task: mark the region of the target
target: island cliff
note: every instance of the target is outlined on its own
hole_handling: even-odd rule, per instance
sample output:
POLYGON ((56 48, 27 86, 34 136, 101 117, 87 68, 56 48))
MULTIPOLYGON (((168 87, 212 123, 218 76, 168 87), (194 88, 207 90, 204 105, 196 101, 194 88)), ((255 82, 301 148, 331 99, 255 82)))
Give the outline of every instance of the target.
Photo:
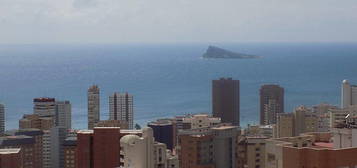
POLYGON ((218 58, 231 59, 229 58, 236 59, 247 59, 262 58, 259 56, 251 55, 239 53, 237 53, 230 51, 217 47, 213 46, 209 46, 205 53, 203 54, 203 58, 218 58))

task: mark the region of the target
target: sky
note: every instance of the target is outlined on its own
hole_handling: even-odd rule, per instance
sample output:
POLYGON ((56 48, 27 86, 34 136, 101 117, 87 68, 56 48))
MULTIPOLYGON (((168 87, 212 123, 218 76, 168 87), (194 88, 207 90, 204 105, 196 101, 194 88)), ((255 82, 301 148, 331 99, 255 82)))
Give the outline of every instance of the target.
POLYGON ((357 0, 0 0, 0 44, 74 43, 154 43, 201 42, 357 42, 357 0))

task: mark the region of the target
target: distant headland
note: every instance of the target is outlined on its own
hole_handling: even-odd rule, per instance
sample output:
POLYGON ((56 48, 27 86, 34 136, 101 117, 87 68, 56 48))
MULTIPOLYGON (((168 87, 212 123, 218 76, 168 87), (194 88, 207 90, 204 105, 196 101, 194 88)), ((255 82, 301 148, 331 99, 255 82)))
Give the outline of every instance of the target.
POLYGON ((234 59, 252 59, 261 58, 261 56, 249 55, 247 54, 237 53, 230 51, 214 46, 209 46, 205 53, 204 53, 202 57, 205 58, 213 58, 234 59))

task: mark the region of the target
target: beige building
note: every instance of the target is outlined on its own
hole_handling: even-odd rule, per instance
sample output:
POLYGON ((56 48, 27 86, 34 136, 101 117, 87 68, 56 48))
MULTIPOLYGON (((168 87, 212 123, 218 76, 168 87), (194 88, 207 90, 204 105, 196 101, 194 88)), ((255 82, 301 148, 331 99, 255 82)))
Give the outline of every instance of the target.
POLYGON ((54 119, 53 117, 41 117, 37 114, 25 114, 22 119, 19 120, 19 128, 22 129, 26 129, 35 128, 43 130, 48 130, 52 128, 55 124, 54 119))
POLYGON ((247 154, 247 164, 248 168, 265 168, 265 140, 269 138, 266 137, 247 137, 246 141, 247 145, 246 156, 247 154))
POLYGON ((290 137, 294 136, 294 115, 291 113, 281 113, 277 115, 276 133, 276 138, 286 137, 290 137))
POLYGON ((248 125, 248 126, 244 131, 244 135, 249 136, 261 136, 270 137, 274 137, 274 125, 248 125))
POLYGON ((357 116, 357 106, 349 106, 348 108, 340 109, 331 109, 329 110, 330 122, 330 128, 332 128, 337 127, 339 123, 343 123, 345 120, 345 118, 349 113, 351 117, 353 116, 357 116))
POLYGON ((187 124, 191 126, 189 127, 192 129, 197 129, 211 127, 216 125, 220 123, 221 123, 221 119, 217 117, 211 117, 210 115, 204 114, 195 114, 197 115, 188 116, 183 118, 183 124, 187 124))
POLYGON ((120 120, 102 120, 100 121, 96 123, 95 122, 95 127, 120 127, 122 129, 128 129, 128 122, 120 120))
POLYGON ((294 131, 294 135, 296 136, 302 134, 300 133, 312 132, 316 132, 318 124, 317 121, 317 115, 314 113, 313 113, 311 109, 304 106, 300 106, 294 110, 294 127, 295 127, 294 131))

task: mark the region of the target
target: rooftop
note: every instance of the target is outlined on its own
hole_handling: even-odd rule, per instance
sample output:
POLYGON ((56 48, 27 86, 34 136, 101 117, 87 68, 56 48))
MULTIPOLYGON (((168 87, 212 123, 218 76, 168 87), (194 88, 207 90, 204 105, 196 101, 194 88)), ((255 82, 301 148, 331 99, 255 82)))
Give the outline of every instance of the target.
POLYGON ((9 148, 5 149, 0 149, 0 154, 15 154, 20 152, 21 148, 9 148))

